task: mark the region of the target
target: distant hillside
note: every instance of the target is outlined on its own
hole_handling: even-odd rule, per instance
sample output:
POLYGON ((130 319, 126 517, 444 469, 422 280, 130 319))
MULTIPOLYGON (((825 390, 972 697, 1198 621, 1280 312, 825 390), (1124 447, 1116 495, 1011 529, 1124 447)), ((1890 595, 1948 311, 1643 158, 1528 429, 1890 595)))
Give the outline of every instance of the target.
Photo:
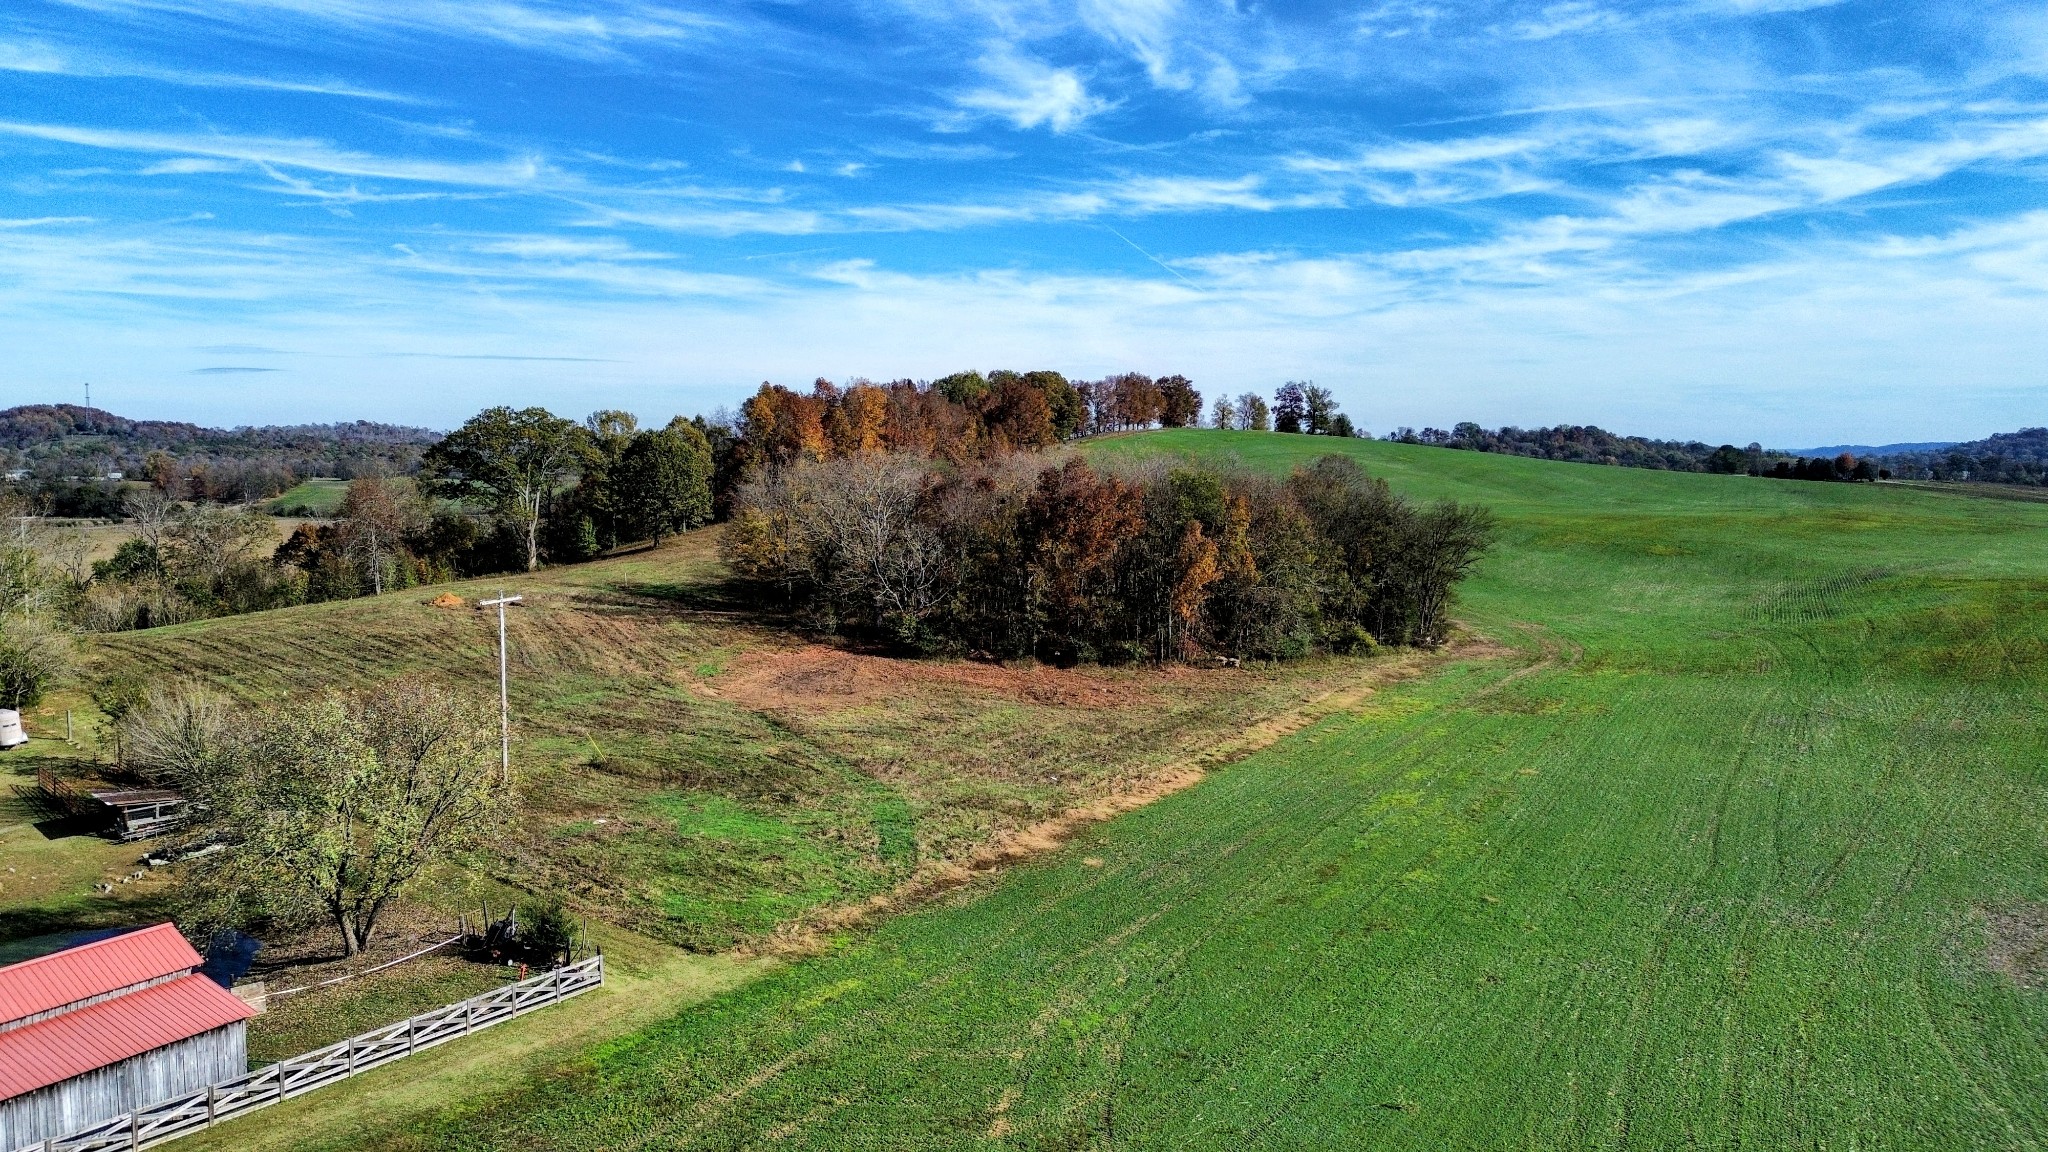
POLYGON ((2037 427, 1989 436, 1981 440, 1953 444, 1934 449, 1903 452, 1879 457, 1880 462, 1900 478, 2030 485, 2048 484, 2048 428, 2037 427))
POLYGON ((1954 446, 1956 442, 1919 442, 1881 445, 1865 445, 1845 444, 1803 448, 1772 449, 1774 452, 1803 457, 1831 457, 1846 452, 1859 457, 1868 456, 1876 457, 1935 451, 1954 446))
POLYGON ((274 463, 301 475, 349 475, 374 462, 382 471, 411 471, 424 448, 440 439, 440 433, 429 429, 364 421, 280 426, 247 426, 230 429, 210 428, 184 422, 128 419, 103 410, 68 404, 18 406, 0 412, 0 455, 10 470, 26 468, 37 478, 139 471, 150 452, 163 452, 183 463, 228 460, 274 463))
POLYGON ((110 476, 139 479, 152 469, 178 477, 189 495, 236 501, 270 498, 308 476, 352 477, 365 473, 408 474, 416 470, 423 449, 440 439, 438 431, 366 421, 221 429, 174 421, 133 420, 99 409, 67 404, 19 406, 0 411, 0 469, 34 490, 52 512, 62 515, 110 515, 120 507, 110 476))

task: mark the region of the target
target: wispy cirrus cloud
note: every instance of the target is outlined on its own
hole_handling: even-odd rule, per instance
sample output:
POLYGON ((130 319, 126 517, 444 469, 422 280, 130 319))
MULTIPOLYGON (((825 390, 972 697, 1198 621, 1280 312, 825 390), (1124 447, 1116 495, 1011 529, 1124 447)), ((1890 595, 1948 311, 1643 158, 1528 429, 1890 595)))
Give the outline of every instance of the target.
POLYGON ((523 3, 501 0, 289 0, 63 0, 74 7, 110 13, 144 13, 265 24, 280 20, 341 27, 361 33, 429 34, 495 42, 531 51, 572 56, 599 57, 618 55, 635 47, 693 42, 729 25, 729 21, 702 11, 656 3, 523 3))
MULTIPOLYGON (((530 188, 539 182, 546 169, 536 156, 472 162, 443 159, 392 157, 338 147, 320 139, 153 131, 0 120, 0 134, 113 151, 179 155, 195 160, 235 161, 261 169, 294 169, 331 175, 488 188, 530 188)), ((186 167, 185 172, 221 170, 217 168, 186 167)))
POLYGON ((190 87, 323 95, 392 103, 417 103, 416 98, 330 79, 295 79, 221 72, 167 68, 79 53, 44 42, 0 41, 0 71, 91 79, 140 79, 190 87))

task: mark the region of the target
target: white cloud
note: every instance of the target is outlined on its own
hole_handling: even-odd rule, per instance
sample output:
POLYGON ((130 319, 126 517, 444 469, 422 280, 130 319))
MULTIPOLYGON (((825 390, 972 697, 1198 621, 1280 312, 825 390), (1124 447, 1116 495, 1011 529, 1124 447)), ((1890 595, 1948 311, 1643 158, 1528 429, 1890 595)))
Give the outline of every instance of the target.
POLYGON ((148 176, 165 175, 185 175, 237 171, 245 166, 241 163, 193 157, 186 157, 150 164, 139 170, 139 174, 148 176))
POLYGON ((1583 32, 1616 28, 1629 23, 1628 18, 1620 12, 1583 0, 1567 0, 1545 6, 1535 16, 1523 19, 1508 27, 1508 34, 1522 40, 1543 40, 1583 32))
POLYGON ((1475 419, 1488 424, 1597 420, 1635 432, 1728 441, 1848 438, 1983 434, 2048 401, 2038 362, 2038 319, 2048 302, 2048 213, 2034 212, 1940 234, 1817 244, 1740 267, 1678 276, 1617 262, 1574 266, 1540 292, 1373 254, 1299 256, 1283 251, 1225 252, 1173 264, 1195 287, 1167 274, 906 273, 865 258, 820 266, 793 282, 652 267, 633 249, 520 236, 471 238, 382 258, 297 238, 186 231, 146 238, 28 230, 0 234, 0 336, 23 353, 12 377, 24 386, 89 374, 138 386, 190 373, 160 350, 246 342, 305 350, 293 371, 312 384, 347 385, 352 415, 458 418, 507 388, 524 403, 683 403, 674 380, 718 385, 690 395, 705 409, 765 377, 933 375, 962 363, 1048 365, 1082 376, 1128 367, 1188 371, 1204 390, 1261 388, 1304 374, 1336 386, 1347 410, 1373 428, 1475 419), (409 367, 403 392, 362 387, 360 353, 398 351, 603 358, 611 367, 474 368, 457 361, 409 367))
POLYGON ((999 47, 982 56, 978 67, 993 85, 955 95, 954 104, 963 110, 996 116, 1010 121, 1016 128, 1028 130, 1044 125, 1057 134, 1067 132, 1111 105, 1089 95, 1083 78, 1073 68, 1056 68, 1035 59, 1019 55, 1007 47, 999 47))
POLYGON ((1180 0, 1080 0, 1080 11, 1083 21, 1102 36, 1126 48, 1143 64, 1153 83, 1171 88, 1188 88, 1192 81, 1172 68, 1173 26, 1181 10, 1180 0))
POLYGON ((516 236, 480 241, 470 246, 472 251, 483 254, 510 256, 530 260, 594 259, 639 261, 673 259, 670 254, 640 250, 623 241, 609 238, 592 240, 541 234, 516 236))

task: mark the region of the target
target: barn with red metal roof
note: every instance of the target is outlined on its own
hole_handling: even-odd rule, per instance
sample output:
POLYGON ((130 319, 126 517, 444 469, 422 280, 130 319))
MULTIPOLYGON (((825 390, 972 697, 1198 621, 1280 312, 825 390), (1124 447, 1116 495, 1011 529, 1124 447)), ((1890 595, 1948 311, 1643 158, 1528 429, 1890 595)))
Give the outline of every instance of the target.
POLYGON ((210 978, 196 973, 202 960, 171 924, 161 924, 0 968, 0 1149, 20 1148, 237 1075, 246 1070, 246 1021, 256 1012, 210 978))

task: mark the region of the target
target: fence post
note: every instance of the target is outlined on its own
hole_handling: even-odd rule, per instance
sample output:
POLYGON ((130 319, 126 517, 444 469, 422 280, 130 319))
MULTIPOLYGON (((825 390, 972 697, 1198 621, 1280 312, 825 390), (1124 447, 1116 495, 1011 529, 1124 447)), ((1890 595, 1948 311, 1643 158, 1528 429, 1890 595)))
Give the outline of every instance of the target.
POLYGON ((131 1111, 128 1116, 129 1122, 129 1128, 130 1150, 140 1149, 139 1134, 139 1111, 131 1111))
POLYGON ((208 1127, 216 1121, 216 1085, 209 1084, 206 1090, 206 1109, 208 1127))
POLYGON ((289 1064, 288 1060, 278 1062, 276 1099, 280 1101, 285 1099, 286 1072, 289 1064))
POLYGON ((416 1051, 416 1037, 418 1016, 408 1019, 406 1032, 407 1042, 407 1050, 409 1054, 416 1051))

